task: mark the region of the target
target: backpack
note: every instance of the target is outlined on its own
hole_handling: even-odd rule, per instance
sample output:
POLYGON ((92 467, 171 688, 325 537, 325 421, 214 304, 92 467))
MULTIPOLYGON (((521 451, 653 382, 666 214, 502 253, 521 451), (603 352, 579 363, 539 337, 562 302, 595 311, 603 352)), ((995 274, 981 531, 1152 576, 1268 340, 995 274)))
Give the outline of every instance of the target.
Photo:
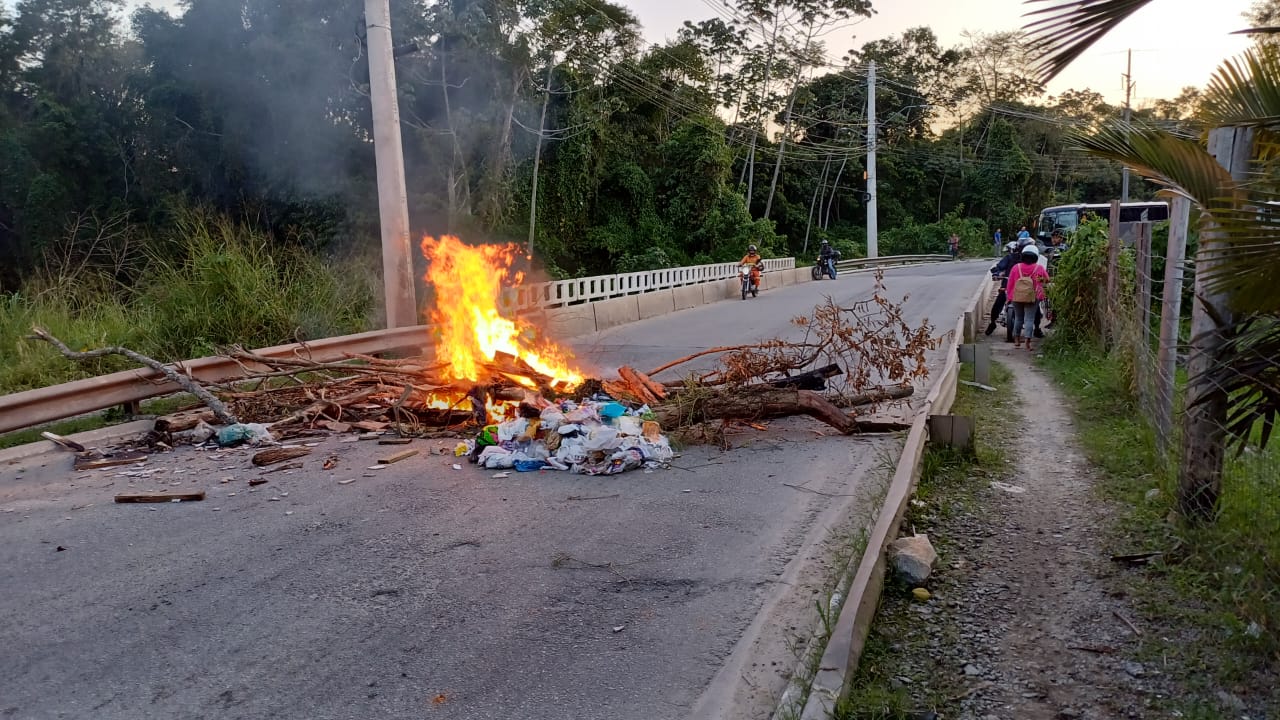
POLYGON ((1024 271, 1021 272, 1014 284, 1012 301, 1020 303, 1026 303, 1037 302, 1035 279, 1024 271))

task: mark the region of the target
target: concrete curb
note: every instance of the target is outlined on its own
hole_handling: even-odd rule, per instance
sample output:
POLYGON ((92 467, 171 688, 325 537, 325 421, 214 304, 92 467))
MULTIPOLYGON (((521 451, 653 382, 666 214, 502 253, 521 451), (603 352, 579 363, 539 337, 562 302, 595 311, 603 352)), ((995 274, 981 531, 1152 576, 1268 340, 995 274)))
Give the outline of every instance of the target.
MULTIPOLYGON (((982 317, 982 302, 987 296, 990 281, 986 276, 956 323, 948 349, 946 364, 916 414, 865 549, 861 557, 847 568, 841 578, 841 588, 850 572, 853 577, 815 675, 799 720, 825 720, 831 717, 837 703, 848 691, 847 683, 857 669, 862 651, 879 603, 885 574, 886 549, 896 536, 920 472, 920 466, 928 436, 929 415, 948 413, 955 399, 959 367, 958 345, 973 341, 982 317)), ((786 712, 794 713, 796 702, 805 689, 793 680, 781 698, 774 719, 786 712)), ((806 666, 813 648, 808 648, 800 663, 806 666)))

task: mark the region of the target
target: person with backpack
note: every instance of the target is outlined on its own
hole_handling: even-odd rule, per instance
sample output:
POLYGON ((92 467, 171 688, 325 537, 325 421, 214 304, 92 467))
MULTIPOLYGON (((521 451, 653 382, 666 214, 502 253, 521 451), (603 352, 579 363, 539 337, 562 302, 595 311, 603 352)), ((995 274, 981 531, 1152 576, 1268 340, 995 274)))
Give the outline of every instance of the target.
POLYGON ((1006 289, 1006 294, 1014 309, 1014 327, 1015 349, 1024 345, 1028 351, 1032 350, 1032 342, 1039 305, 1045 298, 1045 286, 1049 280, 1047 270, 1039 262, 1039 250, 1033 242, 1021 248, 1020 261, 1010 269, 1006 289))

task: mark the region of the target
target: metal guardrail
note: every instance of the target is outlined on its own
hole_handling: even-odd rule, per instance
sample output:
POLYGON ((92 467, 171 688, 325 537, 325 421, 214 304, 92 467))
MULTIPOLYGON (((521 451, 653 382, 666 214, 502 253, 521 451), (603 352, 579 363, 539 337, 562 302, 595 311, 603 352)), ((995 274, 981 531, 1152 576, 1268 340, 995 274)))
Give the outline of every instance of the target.
MULTIPOLYGON (((548 309, 685 286, 712 282, 737 277, 739 263, 733 262, 681 267, 621 274, 554 281, 523 287, 507 289, 503 298, 502 309, 516 312, 539 309, 548 309)), ((795 258, 764 259, 764 272, 795 269, 795 258)))
MULTIPOLYGON (((0 396, 0 433, 24 428, 182 391, 151 369, 136 369, 0 396)), ((503 311, 515 314, 721 280, 737 276, 737 262, 557 281, 509 289, 501 300, 503 311)), ((340 361, 350 354, 374 354, 406 351, 429 352, 430 325, 418 326, 375 331, 255 350, 256 354, 271 357, 288 357, 299 355, 322 362, 340 361)), ((223 357, 207 357, 174 364, 200 382, 224 382, 244 377, 246 370, 264 370, 223 357)), ((764 260, 766 272, 795 268, 794 258, 764 260)))
POLYGON ((911 263, 922 263, 948 261, 952 259, 950 255, 938 254, 934 255, 912 255, 884 256, 872 259, 866 258, 839 260, 836 264, 838 271, 858 269, 881 266, 890 266, 911 263))
MULTIPOLYGON (((0 396, 0 432, 6 432, 182 391, 180 387, 165 380, 162 375, 147 367, 114 373, 32 390, 0 396)), ((322 362, 342 360, 350 354, 371 354, 401 351, 421 351, 428 348, 430 326, 420 325, 324 339, 302 344, 290 344, 255 350, 256 354, 276 358, 300 356, 322 362)), ((246 369, 262 371, 266 368, 240 363, 226 357, 214 356, 173 364, 184 374, 205 383, 223 382, 244 377, 246 369)))

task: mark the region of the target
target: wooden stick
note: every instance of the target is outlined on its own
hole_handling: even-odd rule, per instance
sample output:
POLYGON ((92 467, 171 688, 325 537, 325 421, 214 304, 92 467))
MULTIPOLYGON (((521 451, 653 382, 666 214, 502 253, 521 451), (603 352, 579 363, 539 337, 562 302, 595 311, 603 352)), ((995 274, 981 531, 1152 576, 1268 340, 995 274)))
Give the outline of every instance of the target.
POLYGON ((223 424, 235 424, 237 419, 220 400, 193 379, 180 373, 177 369, 124 347, 118 346, 110 346, 84 352, 73 351, 64 343, 39 326, 33 327, 31 339, 37 339, 50 343, 66 358, 81 362, 109 355, 121 355, 136 363, 150 368, 161 374, 167 379, 198 398, 213 412, 217 420, 223 424))
POLYGON ((691 361, 698 358, 713 354, 729 352, 759 347, 757 343, 752 345, 726 346, 712 348, 679 358, 646 373, 650 377, 655 376, 668 369, 691 361))
POLYGON ((76 452, 85 452, 86 448, 79 443, 62 436, 47 432, 41 432, 41 436, 45 439, 56 444, 65 449, 76 452))
POLYGON ((201 501, 205 499, 205 491, 197 491, 199 492, 180 493, 134 494, 117 494, 113 500, 117 503, 163 503, 175 501, 201 501))
POLYGON ((409 449, 384 458, 380 458, 377 462, 384 465, 398 462, 418 454, 420 450, 414 449, 409 449))
POLYGON ((1113 610, 1113 615, 1120 620, 1137 636, 1141 636, 1142 632, 1130 621, 1119 612, 1120 611, 1113 610))
POLYGON ((811 391, 773 388, 759 385, 725 391, 714 391, 699 397, 688 396, 660 405, 652 410, 663 427, 669 429, 714 420, 751 420, 798 415, 809 415, 838 429, 844 434, 852 434, 858 430, 857 420, 843 412, 824 397, 811 391))

